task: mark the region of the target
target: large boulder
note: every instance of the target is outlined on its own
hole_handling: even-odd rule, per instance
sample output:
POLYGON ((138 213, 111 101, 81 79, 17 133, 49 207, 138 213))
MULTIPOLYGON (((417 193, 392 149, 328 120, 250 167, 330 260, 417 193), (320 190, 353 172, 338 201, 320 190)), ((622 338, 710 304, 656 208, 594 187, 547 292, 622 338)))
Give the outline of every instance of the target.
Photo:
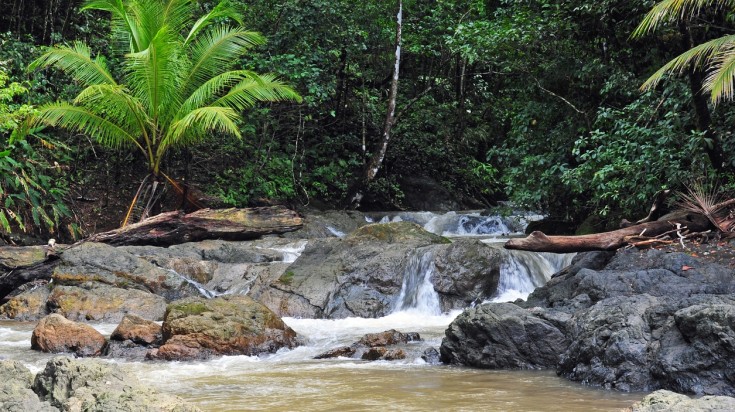
POLYGON ((79 356, 97 356, 101 355, 106 344, 104 336, 90 326, 65 319, 63 316, 56 314, 51 314, 41 320, 36 326, 33 331, 31 339, 31 348, 39 351, 57 353, 69 352, 79 356))
POLYGON ((136 315, 129 314, 124 317, 111 335, 109 339, 121 341, 129 340, 135 343, 143 345, 150 345, 161 341, 162 337, 162 327, 158 323, 148 320, 136 315))
POLYGON ((242 296, 227 296, 213 299, 189 298, 169 304, 163 324, 164 345, 150 353, 150 358, 169 360, 180 360, 203 359, 218 355, 257 355, 263 353, 272 353, 283 347, 292 348, 298 345, 296 333, 268 308, 248 297, 242 296))
POLYGON ((699 395, 735 395, 735 330, 735 280, 731 269, 684 254, 650 250, 646 251, 619 251, 612 259, 599 253, 582 255, 571 267, 563 271, 530 295, 528 301, 515 304, 486 304, 468 310, 451 324, 441 347, 442 358, 448 362, 488 368, 519 368, 534 367, 553 368, 562 376, 589 384, 628 391, 649 391, 661 388, 699 395), (547 349, 536 354, 542 344, 547 349))
POLYGON ((55 267, 52 278, 54 283, 58 285, 78 286, 92 282, 117 287, 123 289, 137 289, 149 292, 163 297, 168 301, 201 294, 196 288, 176 273, 166 268, 161 267, 150 261, 137 256, 124 248, 118 248, 100 243, 86 242, 63 252, 61 256, 61 263, 55 267))
POLYGON ((56 357, 48 362, 44 370, 37 375, 32 388, 39 396, 41 400, 62 411, 104 411, 191 412, 200 410, 188 404, 178 397, 160 393, 141 383, 132 375, 124 371, 119 365, 93 360, 80 361, 62 357, 56 357))
POLYGON ((514 368, 521 369, 532 369, 553 368, 558 363, 560 354, 570 345, 564 333, 552 322, 510 303, 480 305, 467 310, 458 316, 449 326, 440 349, 442 361, 447 363, 494 369, 514 368))
POLYGON ((430 233, 414 223, 398 222, 399 223, 373 224, 364 226, 343 239, 333 238, 310 241, 303 253, 276 281, 253 288, 251 295, 282 316, 291 316, 313 318, 343 318, 352 316, 367 317, 380 317, 394 310, 395 300, 401 289, 404 269, 410 257, 409 253, 423 246, 448 243, 446 239, 430 233))
POLYGON ((42 285, 26 291, 12 297, 4 304, 0 308, 0 316, 6 318, 22 321, 36 321, 48 314, 47 301, 50 295, 50 287, 46 285, 42 285))
MULTIPOLYGON (((365 225, 344 238, 311 239, 299 258, 280 275, 267 283, 263 277, 253 283, 250 295, 263 303, 279 315, 312 318, 381 317, 401 308, 398 301, 404 282, 408 279, 421 284, 426 271, 431 271, 429 280, 437 294, 438 310, 447 311, 466 307, 471 303, 491 297, 497 289, 503 252, 476 240, 462 240, 454 242, 426 231, 421 227, 411 222, 395 222, 365 225)), ((410 306, 416 302, 402 302, 410 306)))
POLYGON ((642 401, 638 402, 626 410, 628 412, 730 412, 735 410, 735 398, 727 396, 705 396, 698 398, 692 398, 688 396, 665 390, 658 390, 646 396, 642 401))
POLYGON ((29 370, 18 361, 4 360, 0 360, 0 410, 7 412, 26 412, 30 411, 39 412, 46 412, 57 411, 57 409, 52 407, 48 402, 42 402, 36 393, 32 391, 33 376, 29 370))
POLYGON ((58 286, 54 288, 47 300, 47 308, 51 311, 62 315, 71 320, 105 322, 119 322, 127 314, 135 314, 149 319, 162 320, 166 306, 166 301, 163 297, 147 292, 135 289, 127 289, 109 286, 93 282, 89 282, 74 286, 58 286))

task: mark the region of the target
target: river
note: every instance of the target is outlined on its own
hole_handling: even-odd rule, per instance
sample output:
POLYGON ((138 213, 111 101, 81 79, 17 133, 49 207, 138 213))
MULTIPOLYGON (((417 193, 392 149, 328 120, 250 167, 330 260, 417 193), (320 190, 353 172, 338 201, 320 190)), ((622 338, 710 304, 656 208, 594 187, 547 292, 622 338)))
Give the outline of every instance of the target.
MULTIPOLYGON (((434 410, 475 411, 618 411, 643 398, 644 393, 623 393, 592 388, 557 377, 553 371, 494 371, 428 364, 421 359, 421 353, 428 347, 439 348, 446 327, 460 312, 440 314, 430 288, 425 289, 432 267, 417 255, 414 271, 407 269, 404 275, 404 289, 393 314, 379 319, 352 318, 333 320, 284 318, 285 322, 300 334, 306 344, 295 349, 261 357, 231 356, 200 362, 130 362, 114 360, 130 370, 141 380, 162 391, 178 395, 206 411, 349 411, 382 410, 423 411, 434 410), (351 344, 367 333, 381 332, 389 329, 419 333, 424 340, 403 346, 409 356, 405 360, 370 362, 343 358, 315 361, 313 357, 332 348, 351 344)), ((571 256, 507 252, 507 259, 502 268, 499 290, 493 300, 506 301, 526 297, 532 290, 545 282, 552 273, 569 263, 571 256)), ((51 355, 30 350, 31 333, 35 324, 0 321, 0 357, 20 360, 35 373, 41 370, 51 355)), ((98 324, 93 326, 107 336, 116 325, 98 324)), ((486 242, 494 247, 499 245, 491 235, 486 242)), ((453 235, 440 228, 440 233, 453 235)), ((436 226, 437 218, 429 221, 436 226)))

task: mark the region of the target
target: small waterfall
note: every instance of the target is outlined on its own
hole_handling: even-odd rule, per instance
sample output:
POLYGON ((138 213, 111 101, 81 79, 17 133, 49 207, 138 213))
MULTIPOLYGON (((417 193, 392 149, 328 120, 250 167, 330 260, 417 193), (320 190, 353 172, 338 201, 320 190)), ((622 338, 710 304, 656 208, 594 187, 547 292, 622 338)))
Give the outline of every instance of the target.
POLYGON ((347 235, 343 232, 331 226, 327 225, 326 227, 328 231, 334 235, 334 236, 342 238, 346 236, 347 235))
POLYGON ((528 213, 521 213, 510 216, 486 215, 481 211, 453 212, 439 214, 432 212, 399 212, 395 214, 370 216, 366 216, 366 221, 371 222, 376 221, 380 223, 407 221, 416 223, 424 227, 428 231, 438 235, 454 237, 459 236, 506 236, 513 233, 523 233, 528 222, 542 218, 542 216, 528 213))
POLYGON ((498 302, 512 301, 519 298, 524 300, 536 288, 545 284, 552 275, 570 264, 575 254, 565 254, 543 253, 509 250, 503 250, 505 257, 500 267, 500 277, 496 295, 490 300, 498 302))
POLYGON ((291 243, 281 246, 257 247, 263 249, 267 249, 280 252, 282 253, 282 262, 287 263, 291 263, 295 262, 298 257, 302 254, 305 249, 308 242, 307 240, 299 240, 299 241, 291 243))
POLYGON ((431 282, 431 277, 435 269, 433 261, 433 253, 430 251, 422 253, 414 252, 411 256, 407 265, 404 270, 402 287, 395 307, 394 312, 405 311, 413 311, 429 315, 437 315, 441 314, 441 308, 438 295, 431 282))
POLYGON ((164 268, 169 272, 175 275, 188 283, 196 288, 200 293, 203 297, 210 299, 221 295, 222 294, 210 290, 205 288, 202 284, 191 279, 183 275, 172 269, 164 268))

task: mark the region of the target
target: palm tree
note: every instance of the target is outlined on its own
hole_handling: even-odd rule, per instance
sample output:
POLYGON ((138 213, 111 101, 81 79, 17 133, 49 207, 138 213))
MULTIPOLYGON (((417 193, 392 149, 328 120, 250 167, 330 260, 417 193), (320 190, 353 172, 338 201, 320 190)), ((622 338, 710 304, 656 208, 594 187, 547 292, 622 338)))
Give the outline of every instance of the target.
MULTIPOLYGON (((668 73, 680 73, 691 67, 703 68, 706 73, 703 83, 703 90, 710 94, 711 103, 716 104, 722 100, 732 100, 735 92, 735 35, 727 35, 696 46, 678 56, 667 63, 656 72, 643 84, 642 89, 647 90, 655 87, 658 82, 668 73)), ((655 5, 632 34, 633 38, 639 38, 655 30, 663 23, 674 22, 698 15, 708 8, 715 7, 726 8, 731 10, 735 8, 735 0, 663 0, 655 5)))
POLYGON ((251 71, 236 69, 237 62, 251 47, 265 43, 262 35, 243 29, 239 14, 224 1, 195 21, 196 0, 87 0, 82 10, 101 10, 112 14, 112 48, 122 62, 122 77, 118 80, 113 76, 104 57, 92 56, 89 46, 79 42, 52 48, 31 64, 31 69, 53 66, 66 72, 84 88, 72 102, 59 102, 40 107, 36 122, 69 129, 89 135, 105 146, 136 148, 144 154, 150 174, 141 185, 123 224, 127 222, 133 207, 142 193, 150 193, 142 218, 149 213, 160 177, 164 178, 177 188, 177 184, 161 171, 161 160, 171 147, 188 145, 206 138, 210 133, 222 133, 242 137, 237 123, 242 111, 259 102, 287 100, 300 101, 298 93, 271 74, 260 75, 251 71))

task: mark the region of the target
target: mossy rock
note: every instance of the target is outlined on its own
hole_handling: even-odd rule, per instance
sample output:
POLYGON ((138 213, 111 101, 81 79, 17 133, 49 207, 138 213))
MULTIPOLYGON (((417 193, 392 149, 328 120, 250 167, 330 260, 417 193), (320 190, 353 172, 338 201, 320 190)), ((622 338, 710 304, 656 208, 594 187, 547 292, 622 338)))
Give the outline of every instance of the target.
POLYGON ((348 241, 353 241, 374 240, 389 243, 394 243, 412 241, 424 244, 443 244, 452 243, 449 239, 429 232, 419 225, 411 222, 393 222, 389 223, 379 223, 367 225, 360 228, 348 236, 348 241))

